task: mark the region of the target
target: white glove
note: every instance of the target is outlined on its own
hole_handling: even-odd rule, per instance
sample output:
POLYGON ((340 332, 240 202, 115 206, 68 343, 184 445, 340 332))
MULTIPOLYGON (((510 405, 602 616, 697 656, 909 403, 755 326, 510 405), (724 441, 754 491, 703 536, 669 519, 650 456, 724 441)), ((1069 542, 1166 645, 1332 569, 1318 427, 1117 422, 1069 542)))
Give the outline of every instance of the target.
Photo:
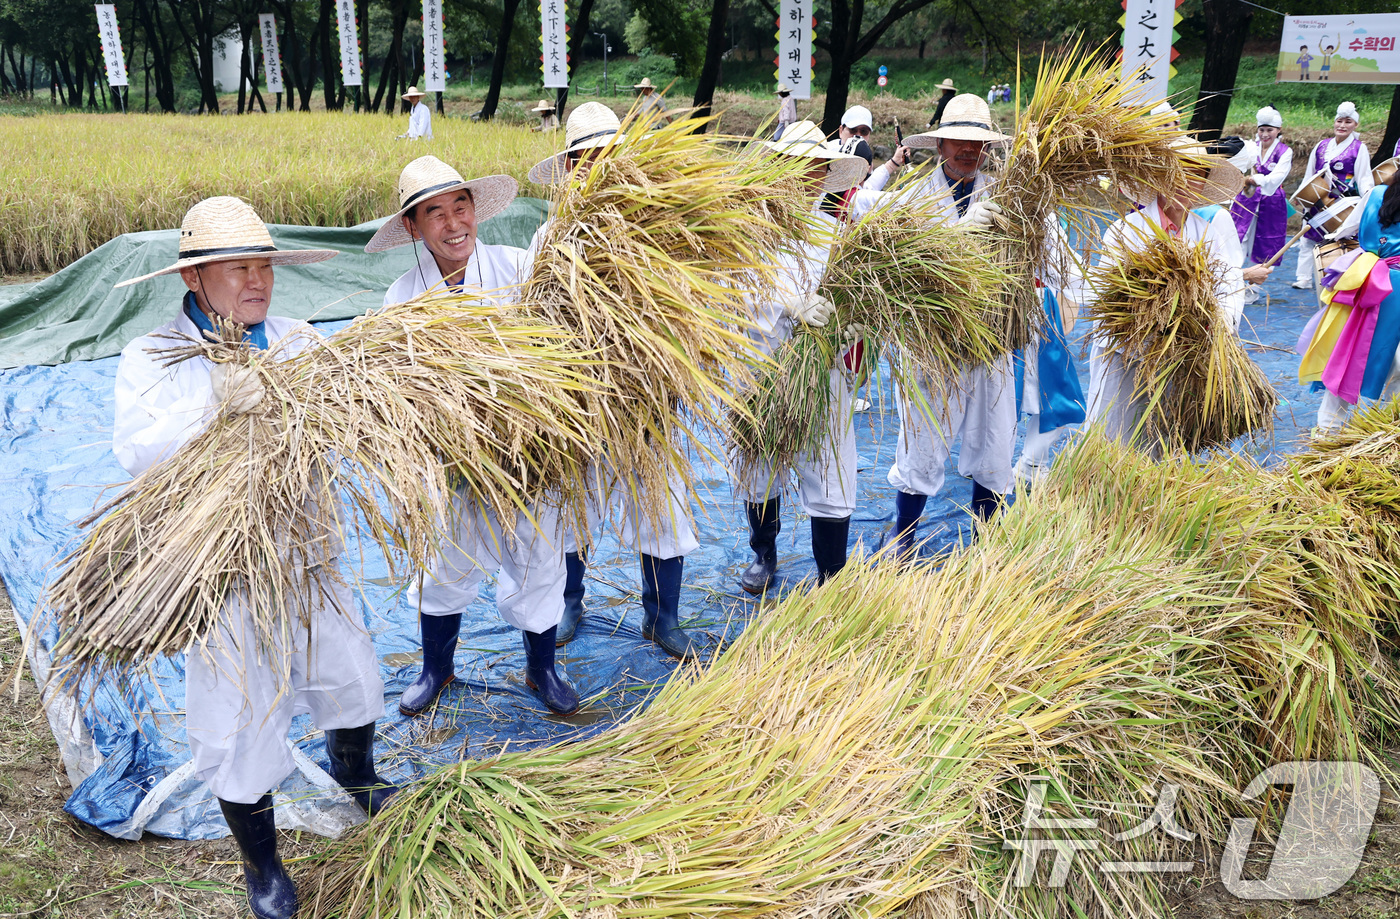
POLYGON ((232 414, 243 414, 251 411, 261 403, 265 394, 265 387, 258 374, 253 368, 246 365, 227 364, 221 363, 214 366, 211 372, 211 381, 214 395, 221 405, 223 413, 232 414))
POLYGON ((991 201, 978 201, 971 204, 962 222, 974 228, 987 228, 993 226, 994 218, 1002 215, 1002 208, 991 201))
POLYGON ((824 326, 833 314, 834 306, 829 299, 816 294, 797 294, 783 302, 782 307, 784 314, 805 324, 816 327, 824 326))

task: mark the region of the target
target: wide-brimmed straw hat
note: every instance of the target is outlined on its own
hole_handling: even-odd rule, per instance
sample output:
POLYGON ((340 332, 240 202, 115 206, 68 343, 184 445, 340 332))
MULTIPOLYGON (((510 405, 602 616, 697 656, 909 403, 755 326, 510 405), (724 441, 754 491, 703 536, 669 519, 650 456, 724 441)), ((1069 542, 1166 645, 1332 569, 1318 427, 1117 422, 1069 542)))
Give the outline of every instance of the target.
POLYGON ((600 148, 624 139, 626 135, 620 131, 621 126, 617 115, 602 103, 591 101, 578 106, 568 117, 565 128, 566 140, 565 150, 541 161, 531 168, 528 174, 529 181, 544 185, 559 183, 568 175, 566 160, 569 154, 590 149, 600 148))
POLYGON ((828 140, 817 125, 808 120, 791 123, 783 132, 780 141, 762 141, 763 146, 782 154, 827 162, 829 170, 823 185, 823 191, 844 192, 860 183, 866 175, 868 164, 863 157, 841 152, 839 145, 828 140))
POLYGON ((774 94, 781 95, 790 95, 793 90, 787 83, 779 81, 778 87, 774 92, 774 94))
MULTIPOLYGON (((1232 201, 1244 188, 1244 174, 1223 156, 1210 153, 1205 145, 1191 137, 1178 137, 1170 145, 1174 151, 1197 162, 1204 161, 1209 164, 1209 171, 1205 177, 1203 186, 1192 206, 1213 205, 1232 201)), ((1158 190, 1152 189, 1123 186, 1123 192, 1141 206, 1157 201, 1158 190)))
POLYGON ((406 101, 410 100, 413 98, 422 98, 426 96, 426 93, 418 90, 416 86, 410 86, 407 91, 403 94, 401 98, 406 101))
POLYGON ((412 161, 402 170, 398 183, 399 211, 387 219, 365 247, 365 252, 381 252, 411 243, 413 238, 403 224, 402 217, 417 204, 441 194, 464 189, 470 191, 478 225, 503 211, 517 195, 519 185, 514 178, 504 175, 492 175, 467 181, 453 168, 434 156, 428 155, 412 161))
POLYGON ((555 111, 556 105, 545 100, 540 100, 537 104, 531 111, 534 112, 555 111))
POLYGON ((651 82, 649 78, 644 77, 642 81, 637 84, 633 84, 633 89, 656 89, 657 87, 651 82))
POLYGON ((250 259, 266 259, 273 265, 308 264, 327 260, 339 254, 337 250, 318 249, 288 250, 277 249, 265 225, 250 205, 238 198, 227 196, 217 196, 200 201, 190 208, 182 220, 177 261, 166 268, 115 284, 116 288, 125 287, 160 276, 177 273, 184 269, 214 262, 250 259))
POLYGON ((987 102, 979 96, 970 93, 955 95, 944 109, 939 125, 935 130, 905 137, 904 144, 913 149, 927 149, 936 148, 938 139, 949 139, 991 142, 1005 142, 1012 138, 995 130, 987 102))
POLYGON ((951 91, 956 92, 956 87, 950 78, 945 78, 936 88, 940 90, 951 91))

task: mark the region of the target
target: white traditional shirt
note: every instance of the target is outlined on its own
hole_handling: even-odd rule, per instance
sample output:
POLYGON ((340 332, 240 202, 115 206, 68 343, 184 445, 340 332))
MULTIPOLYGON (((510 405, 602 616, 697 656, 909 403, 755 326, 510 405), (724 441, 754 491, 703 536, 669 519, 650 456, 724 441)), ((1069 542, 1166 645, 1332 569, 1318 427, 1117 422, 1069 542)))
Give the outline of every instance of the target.
MULTIPOLYGON (((1324 164, 1329 163, 1343 153, 1351 144, 1355 135, 1354 131, 1339 144, 1334 136, 1324 141, 1319 141, 1310 152, 1305 168, 1306 172, 1299 187, 1306 185, 1317 173, 1312 170, 1319 148, 1324 148, 1323 157, 1324 164)), ((1360 141, 1354 168, 1354 179, 1358 196, 1365 196, 1374 186, 1371 174, 1372 170, 1368 146, 1360 141)))
MULTIPOLYGON (((484 244, 478 240, 462 276, 454 279, 454 286, 466 286, 488 291, 509 288, 523 280, 523 271, 528 264, 526 250, 504 245, 484 244)), ((406 302, 430 290, 445 290, 447 286, 433 254, 420 242, 416 245, 419 252, 417 264, 408 270, 391 285, 386 293, 384 304, 388 306, 406 302)))
MULTIPOLYGON (((1256 193, 1266 196, 1274 194, 1285 182, 1291 169, 1293 158, 1293 152, 1290 147, 1281 154, 1277 163, 1265 173, 1255 173, 1258 183, 1256 193)), ((1283 142, 1277 136, 1273 142, 1265 148, 1255 139, 1246 140, 1243 149, 1229 161, 1245 172, 1262 164, 1272 152, 1275 145, 1283 142)))
POLYGON ((405 135, 412 140, 416 140, 421 137, 428 139, 433 139, 431 123, 431 109, 420 100, 411 109, 409 127, 405 135))
POLYGON ((787 297, 816 292, 822 281, 838 231, 839 223, 836 218, 820 209, 820 196, 812 208, 813 227, 810 240, 796 247, 775 253, 776 281, 773 297, 751 301, 754 325, 749 330, 750 337, 764 355, 771 355, 781 343, 793 335, 793 321, 784 311, 783 302, 787 297))
MULTIPOLYGON (((852 199, 849 212, 852 220, 857 220, 874 210, 881 207, 920 203, 931 198, 935 203, 934 211, 948 221, 959 224, 965 218, 959 215, 954 197, 953 185, 940 164, 920 180, 913 182, 896 192, 883 192, 884 188, 891 176, 891 171, 884 167, 874 169, 852 199)), ((973 189, 968 199, 968 206, 987 197, 995 180, 980 171, 974 177, 973 189)))

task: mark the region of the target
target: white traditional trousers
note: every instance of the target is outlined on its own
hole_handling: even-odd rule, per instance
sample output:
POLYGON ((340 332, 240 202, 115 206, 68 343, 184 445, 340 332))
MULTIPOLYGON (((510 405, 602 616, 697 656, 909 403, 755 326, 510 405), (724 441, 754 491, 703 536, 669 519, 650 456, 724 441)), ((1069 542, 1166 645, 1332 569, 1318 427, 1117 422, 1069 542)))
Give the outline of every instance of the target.
POLYGON ((990 365, 961 367, 944 400, 920 384, 924 405, 909 397, 900 386, 897 390, 900 413, 900 430, 895 460, 887 476, 888 482, 904 493, 932 496, 941 492, 945 481, 945 466, 955 439, 961 438, 958 473, 1001 495, 1011 490, 1013 479, 1012 468, 1017 416, 1014 370, 1010 354, 990 365))
MULTIPOLYGON (((646 498, 632 477, 619 477, 608 462, 591 467, 588 474, 592 487, 587 508, 589 532, 596 532, 601 522, 617 513, 621 518, 620 542, 634 551, 663 560, 688 555, 700 547, 689 511, 688 492, 680 475, 673 471, 668 482, 668 503, 665 511, 656 516, 643 510, 646 498)), ((579 544, 578 535, 570 526, 566 535, 566 551, 576 552, 579 544)))

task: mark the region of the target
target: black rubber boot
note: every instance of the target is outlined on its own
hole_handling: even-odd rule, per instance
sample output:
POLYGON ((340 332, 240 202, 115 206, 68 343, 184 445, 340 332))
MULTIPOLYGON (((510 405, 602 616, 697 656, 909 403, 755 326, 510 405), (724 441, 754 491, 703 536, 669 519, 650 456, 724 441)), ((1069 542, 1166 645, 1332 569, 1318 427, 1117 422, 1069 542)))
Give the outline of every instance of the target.
POLYGON ((298 909, 296 888, 278 857, 272 795, 267 793, 255 804, 240 804, 219 799, 221 810, 242 855, 249 906, 254 916, 260 919, 293 919, 298 909))
POLYGON ((1003 506, 1005 498, 973 480, 971 511, 976 518, 983 522, 990 520, 1003 506))
POLYGON ((423 650, 423 669, 417 679, 404 690, 399 705, 400 713, 410 717, 417 716, 433 704, 441 691, 455 679, 454 660, 462 616, 458 613, 441 616, 419 615, 423 650))
POLYGON ((749 543, 755 554, 754 562, 741 574, 741 588, 751 594, 762 594, 771 584, 776 574, 777 561, 776 552, 776 540, 781 528, 780 519, 781 497, 775 497, 762 504, 746 503, 747 518, 751 534, 749 543))
POLYGON ((901 558, 912 558, 915 551, 917 525, 923 514, 928 498, 921 494, 912 494, 897 490, 895 499, 896 513, 895 536, 898 546, 898 553, 901 558))
POLYGON ((845 565, 847 558, 847 544, 851 517, 847 516, 842 518, 833 518, 811 517, 812 552, 817 568, 817 582, 819 586, 840 571, 845 565))
POLYGON ((584 581, 586 570, 586 560, 580 552, 569 552, 565 554, 566 578, 563 594, 565 604, 563 617, 556 629, 555 641, 557 647, 567 644, 574 636, 577 627, 582 617, 585 592, 584 581))
POLYGON ((391 797, 399 791, 398 787, 378 776, 373 763, 373 745, 376 725, 372 722, 362 727, 326 730, 326 745, 331 775, 371 817, 380 812, 391 797))
POLYGON ((528 687, 535 691, 547 707, 557 714, 571 714, 579 709, 579 698, 575 690, 559 677, 555 670, 556 626, 538 634, 522 630, 526 651, 526 682, 528 687))
POLYGON ((662 559, 645 554, 639 554, 642 583, 641 599, 644 613, 642 631, 644 637, 654 642, 671 656, 679 659, 698 658, 698 650, 691 638, 679 625, 679 602, 683 576, 684 556, 662 559))

